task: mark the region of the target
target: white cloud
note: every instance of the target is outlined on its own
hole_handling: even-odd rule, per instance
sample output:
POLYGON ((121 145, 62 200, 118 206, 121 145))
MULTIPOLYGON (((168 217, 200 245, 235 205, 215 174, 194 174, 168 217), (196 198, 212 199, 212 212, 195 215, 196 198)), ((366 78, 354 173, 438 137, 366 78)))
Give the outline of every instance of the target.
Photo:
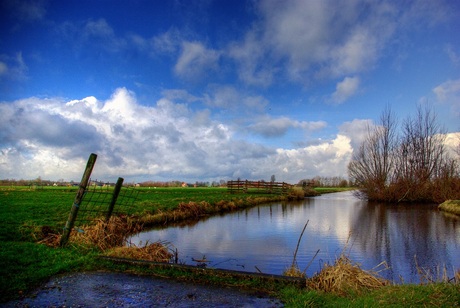
POLYGON ((19 19, 19 20, 27 22, 31 22, 35 21, 42 20, 46 14, 46 1, 36 0, 17 0, 13 1, 4 1, 4 7, 12 11, 12 15, 19 19))
MULTIPOLYGON (((93 152, 99 155, 93 175, 110 181, 121 175, 127 180, 209 180, 229 179, 238 177, 252 179, 268 179, 275 173, 280 180, 295 182, 302 178, 318 175, 346 175, 346 164, 351 151, 350 138, 340 134, 333 140, 298 149, 275 149, 259 144, 236 139, 232 126, 215 120, 207 109, 192 110, 185 104, 176 103, 166 98, 159 99, 154 106, 143 106, 138 103, 134 93, 120 87, 107 101, 100 101, 91 96, 78 100, 46 99, 32 98, 6 103, 0 103, 0 173, 3 178, 29 179, 38 177, 56 179, 79 180, 87 157, 93 152)), ((279 132, 289 128, 308 130, 321 129, 326 123, 318 122, 301 122, 282 117, 268 120, 279 132)), ((262 132, 270 134, 259 126, 262 132)))
POLYGON ((260 112, 268 105, 268 101, 263 96, 247 94, 231 85, 212 84, 208 86, 207 92, 204 96, 203 100, 208 106, 220 108, 234 112, 236 112, 240 115, 247 113, 260 112))
POLYGON ((85 35, 97 37, 101 37, 112 38, 116 35, 115 34, 113 30, 106 20, 101 18, 95 21, 93 20, 89 20, 86 24, 83 30, 85 35))
POLYGON ((348 137, 341 135, 337 135, 336 138, 330 141, 325 141, 317 145, 308 146, 303 148, 287 150, 288 149, 278 149, 273 164, 280 170, 285 170, 283 177, 288 177, 291 179, 297 178, 299 180, 305 178, 311 178, 317 175, 322 176, 341 176, 346 177, 347 173, 347 166, 352 154, 352 148, 348 137))
POLYGON ((7 74, 8 70, 8 65, 7 67, 6 63, 0 61, 0 76, 5 75, 7 74))
POLYGON ((327 124, 323 121, 310 122, 300 121, 294 120, 284 116, 275 118, 272 118, 268 116, 264 116, 257 119, 256 123, 252 124, 248 126, 249 131, 259 134, 265 137, 279 137, 285 135, 290 128, 299 128, 310 132, 324 128, 327 124))
POLYGON ((339 126, 339 134, 346 136, 351 140, 351 145, 353 149, 357 149, 360 145, 365 139, 368 133, 368 128, 372 128, 374 124, 371 120, 361 119, 353 119, 355 120, 345 122, 339 126))
POLYGON ((450 80, 443 83, 433 89, 434 94, 439 102, 444 103, 451 105, 452 110, 456 115, 460 116, 460 79, 455 80, 450 80))
POLYGON ((444 143, 446 147, 447 152, 450 156, 451 157, 455 159, 460 159, 460 132, 455 132, 457 133, 451 133, 447 134, 444 143))
POLYGON ((328 78, 342 77, 347 74, 355 74, 367 70, 376 62, 380 52, 394 31, 397 19, 397 10, 388 3, 375 3, 369 5, 363 1, 350 1, 337 3, 330 5, 324 1, 301 1, 295 0, 283 1, 265 0, 258 3, 257 10, 261 18, 247 33, 243 41, 239 42, 234 42, 229 50, 229 56, 239 62, 239 75, 241 80, 250 84, 268 86, 274 81, 274 74, 280 71, 291 80, 306 84, 313 78, 328 78))
POLYGON ((0 78, 4 77, 11 80, 22 80, 27 79, 28 67, 24 60, 21 52, 17 52, 14 56, 11 56, 3 54, 0 55, 0 78))
POLYGON ((211 70, 215 70, 218 68, 219 52, 214 50, 208 49, 202 44, 198 42, 182 42, 182 50, 180 55, 174 67, 174 71, 178 76, 192 80, 194 80, 197 78, 201 78, 206 71, 211 70))
POLYGON ((460 65, 460 56, 455 50, 453 46, 449 44, 445 47, 445 51, 447 54, 452 63, 456 66, 460 65))
POLYGON ((419 31, 424 27, 443 22, 451 16, 446 9, 446 4, 425 0, 411 1, 402 5, 396 1, 370 1, 365 0, 330 2, 319 0, 306 1, 296 0, 279 1, 273 0, 263 0, 257 2, 255 11, 259 18, 246 33, 244 38, 229 45, 227 55, 236 62, 240 80, 247 84, 267 87, 275 82, 285 79, 308 86, 316 79, 343 78, 350 74, 357 75, 373 68, 384 51, 394 47, 388 43, 396 44, 403 41, 404 35, 415 29, 419 31))
POLYGON ((274 78, 274 74, 277 70, 274 66, 274 62, 270 61, 268 66, 266 63, 266 51, 268 47, 264 43, 260 41, 260 34, 253 30, 248 32, 245 37, 243 42, 235 42, 231 44, 227 52, 227 55, 236 62, 239 79, 243 81, 245 84, 266 87, 272 84, 274 78))
POLYGON ((175 53, 180 46, 183 39, 180 31, 172 27, 170 30, 154 37, 151 39, 153 50, 156 52, 162 54, 171 54, 175 53))
POLYGON ((360 82, 360 81, 359 77, 345 77, 341 82, 337 83, 336 87, 336 91, 332 94, 331 98, 332 102, 337 103, 339 104, 344 102, 354 95, 358 90, 360 82))

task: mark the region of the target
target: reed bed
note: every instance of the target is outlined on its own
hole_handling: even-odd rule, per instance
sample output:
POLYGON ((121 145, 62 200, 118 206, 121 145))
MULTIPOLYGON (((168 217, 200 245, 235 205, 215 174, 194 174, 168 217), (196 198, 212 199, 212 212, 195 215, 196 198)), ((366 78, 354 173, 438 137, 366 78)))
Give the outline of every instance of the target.
POLYGON ((307 280, 306 284, 308 288, 329 293, 333 293, 337 295, 344 296, 351 294, 360 294, 364 291, 377 289, 391 284, 389 281, 379 277, 378 272, 374 271, 366 271, 360 268, 358 264, 354 264, 349 258, 342 254, 335 262, 333 265, 326 264, 320 272, 312 278, 307 280))

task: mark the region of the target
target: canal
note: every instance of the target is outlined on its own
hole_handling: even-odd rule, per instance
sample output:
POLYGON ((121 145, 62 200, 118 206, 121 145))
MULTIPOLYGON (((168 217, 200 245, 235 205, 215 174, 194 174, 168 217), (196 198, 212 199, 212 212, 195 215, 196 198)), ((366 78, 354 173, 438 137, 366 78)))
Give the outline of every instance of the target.
POLYGON ((146 242, 166 241, 172 244, 178 250, 180 263, 194 265, 205 264, 210 268, 217 268, 274 274, 282 274, 292 263, 298 240, 304 226, 308 222, 297 252, 297 263, 299 268, 310 277, 320 270, 326 263, 333 263, 336 258, 343 254, 366 270, 380 270, 380 275, 397 283, 418 283, 420 279, 419 269, 429 273, 431 277, 435 278, 443 274, 445 268, 449 277, 453 277, 454 271, 460 269, 460 218, 438 211, 436 205, 419 204, 403 205, 392 205, 373 203, 357 199, 351 192, 332 193, 296 202, 272 203, 218 216, 214 216, 189 224, 147 231, 134 236, 130 239, 131 243, 139 246, 146 242))

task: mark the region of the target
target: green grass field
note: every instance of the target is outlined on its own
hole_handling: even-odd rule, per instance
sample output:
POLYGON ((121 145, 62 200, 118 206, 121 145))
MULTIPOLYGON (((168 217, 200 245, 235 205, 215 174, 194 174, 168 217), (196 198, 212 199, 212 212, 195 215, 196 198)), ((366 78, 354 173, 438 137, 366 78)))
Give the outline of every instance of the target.
MULTIPOLYGON (((68 215, 76 193, 76 188, 45 187, 41 189, 32 189, 21 187, 0 187, 0 303, 26 293, 55 274, 89 270, 128 270, 126 266, 112 264, 96 258, 102 253, 94 247, 69 245, 64 248, 54 248, 37 243, 45 226, 55 231, 62 230, 68 215)), ((393 286, 373 291, 341 297, 335 295, 289 287, 259 286, 265 290, 270 290, 284 301, 288 307, 314 306, 388 306, 451 306, 460 305, 460 285, 438 283, 425 286, 393 286)), ((139 188, 138 199, 129 210, 137 216, 172 211, 181 203, 206 201, 210 204, 215 204, 222 200, 232 202, 246 206, 253 204, 253 200, 258 197, 280 197, 263 195, 228 195, 225 188, 139 188)), ((212 277, 188 277, 193 281, 201 281, 230 286, 241 286, 249 282, 233 281, 221 281, 212 277)), ((173 270, 167 272, 155 273, 155 269, 146 269, 129 267, 129 271, 134 271, 183 279, 186 275, 173 270)))

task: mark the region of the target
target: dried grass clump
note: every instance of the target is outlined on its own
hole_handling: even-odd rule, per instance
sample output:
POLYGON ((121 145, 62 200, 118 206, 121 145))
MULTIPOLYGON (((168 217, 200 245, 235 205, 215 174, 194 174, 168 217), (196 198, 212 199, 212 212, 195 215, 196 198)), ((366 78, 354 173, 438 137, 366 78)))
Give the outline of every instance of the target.
POLYGON ((460 200, 448 200, 438 206, 439 209, 446 212, 452 213, 458 215, 460 215, 460 200))
POLYGON ((183 202, 179 203, 178 208, 173 212, 174 220, 190 218, 198 218, 206 214, 209 210, 211 206, 208 202, 203 201, 199 203, 191 201, 187 203, 183 202))
POLYGON ((293 264, 283 272, 284 277, 285 276, 294 277, 306 278, 306 273, 303 271, 301 271, 297 264, 293 264))
POLYGON ((305 198, 305 193, 303 189, 302 188, 294 187, 290 189, 289 189, 286 197, 287 197, 288 200, 300 200, 304 198, 305 198))
POLYGON ((83 232, 72 231, 70 238, 72 242, 80 243, 81 244, 94 245, 103 251, 115 247, 124 245, 124 244, 128 235, 138 232, 143 228, 140 225, 135 223, 125 216, 112 216, 107 224, 104 220, 98 220, 96 224, 82 227, 83 232))
POLYGON ((232 211, 237 209, 238 208, 236 204, 232 201, 224 200, 220 200, 215 204, 216 208, 220 211, 232 211))
POLYGON ((390 282, 384 279, 379 277, 377 272, 369 272, 361 269, 357 264, 353 264, 349 258, 343 255, 337 259, 333 265, 326 264, 322 270, 316 275, 307 281, 307 287, 317 290, 334 293, 341 296, 345 296, 350 293, 355 294, 359 294, 363 291, 381 288, 390 284, 390 282))
POLYGON ((439 266, 439 265, 432 269, 426 269, 418 265, 417 256, 414 256, 416 267, 420 280, 421 285, 425 284, 446 283, 460 284, 460 269, 456 270, 458 271, 453 270, 453 276, 452 279, 449 275, 449 269, 445 266, 439 266))
POLYGON ((58 247, 60 244, 61 235, 59 234, 48 234, 46 237, 39 241, 37 242, 40 244, 44 244, 50 247, 58 247))
POLYGON ((170 251, 171 250, 167 247, 167 243, 161 242, 154 242, 156 243, 147 244, 142 247, 138 247, 133 245, 128 247, 116 247, 109 250, 106 253, 107 256, 123 258, 137 259, 142 260, 147 260, 157 262, 168 262, 172 259, 173 255, 170 251))

